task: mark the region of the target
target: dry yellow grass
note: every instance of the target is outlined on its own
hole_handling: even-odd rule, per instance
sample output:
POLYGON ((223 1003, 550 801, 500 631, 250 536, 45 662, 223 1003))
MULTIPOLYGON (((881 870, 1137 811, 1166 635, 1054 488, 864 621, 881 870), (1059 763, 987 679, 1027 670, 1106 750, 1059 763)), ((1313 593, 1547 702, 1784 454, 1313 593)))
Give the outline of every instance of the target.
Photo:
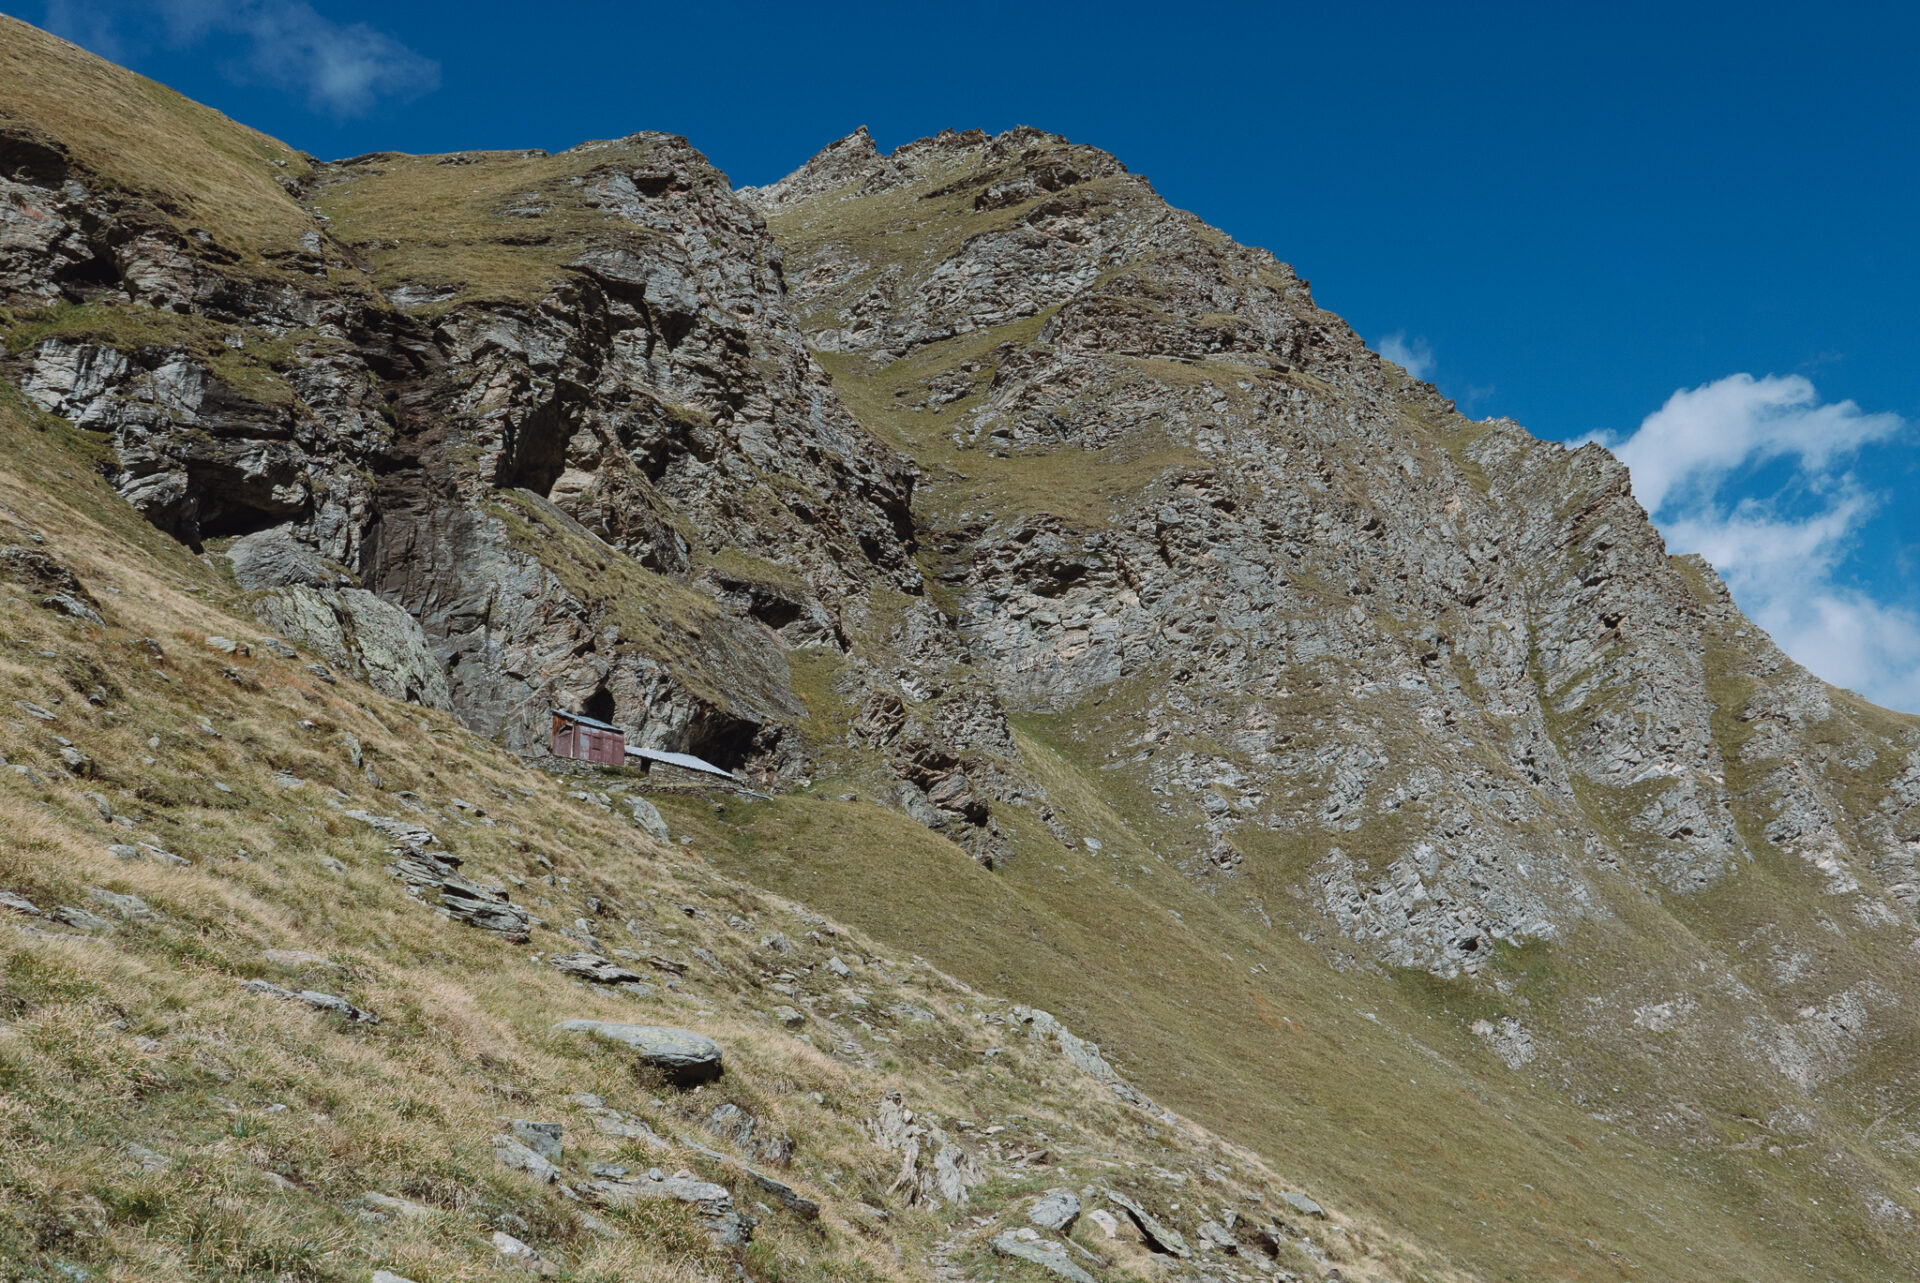
MULTIPOLYGON (((497 1277, 491 1232, 506 1228, 583 1280, 679 1279, 899 1280, 924 1278, 936 1243, 971 1262, 1040 1187, 1138 1178, 1153 1165, 1200 1173, 1221 1206, 1281 1188, 1272 1172, 1201 1131, 1119 1102, 1047 1049, 980 1017, 1006 1006, 772 895, 718 875, 692 850, 658 847, 613 813, 569 795, 607 782, 538 773, 442 716, 313 676, 302 661, 208 649, 205 637, 257 638, 212 567, 150 529, 89 470, 90 440, 9 400, 0 406, 0 540, 30 543, 73 567, 101 603, 105 629, 57 615, 0 581, 0 886, 48 910, 72 904, 113 920, 99 936, 0 909, 0 1256, 44 1273, 65 1264, 107 1279, 363 1279, 377 1266, 426 1283, 497 1277), (746 1250, 715 1250, 678 1205, 595 1212, 496 1164, 490 1139, 511 1116, 563 1121, 569 1182, 591 1162, 688 1169, 730 1185, 761 1224, 746 1250), (547 921, 524 947, 442 918, 404 894, 382 840, 346 809, 423 819, 481 880, 511 885, 513 898, 547 921), (987 1173, 966 1218, 906 1202, 891 1186, 897 1164, 864 1127, 889 1089, 963 1141, 987 1173), (555 1020, 577 1016, 671 1024, 707 1032, 727 1048, 727 1076, 690 1093, 662 1089, 615 1052, 552 1031, 555 1020), (734 1103, 795 1146, 781 1177, 825 1209, 816 1223, 780 1210, 695 1145, 758 1161, 703 1128, 720 1103, 734 1103), (680 960, 690 969, 646 995, 589 990, 542 964, 544 955, 575 949, 578 919, 609 946, 680 960), (673 1141, 666 1153, 599 1134, 569 1096, 589 1091, 673 1141), (381 1018, 364 1026, 245 990, 247 978, 337 994, 381 1018), (799 1037, 771 1023, 770 977, 784 967, 821 992, 799 1037), (369 1217, 364 1194, 404 1197, 432 1209, 419 1219, 369 1217), (108 845, 146 840, 189 864, 117 859, 108 845), (157 918, 125 919, 92 894, 136 895, 157 918), (855 964, 853 979, 828 983, 822 964, 835 952, 855 964), (273 963, 268 949, 305 950, 324 962, 273 963), (1007 1152, 1044 1149, 1048 1163, 1021 1167, 1007 1152), (59 755, 68 745, 87 755, 78 774, 59 755), (760 944, 778 932, 793 942, 783 955, 760 944), (354 745, 381 785, 353 764, 354 745)), ((1332 1249, 1355 1255, 1351 1278, 1420 1277, 1414 1253, 1374 1229, 1316 1230, 1332 1249)), ((1147 1275, 1144 1251, 1088 1240, 1118 1276, 1147 1275)))
POLYGON ((384 154, 329 168, 315 193, 316 205, 329 217, 329 233, 359 252, 383 290, 408 285, 444 289, 445 297, 418 310, 427 316, 475 300, 537 300, 570 275, 565 267, 596 241, 630 241, 650 234, 590 202, 581 181, 601 171, 647 166, 659 144, 643 137, 550 155, 542 151, 477 152, 446 156, 384 154))
POLYGON ((309 217, 277 182, 277 175, 299 180, 309 169, 306 156, 144 77, 104 62, 68 43, 13 18, 0 16, 0 123, 55 135, 83 165, 128 193, 145 199, 182 230, 200 228, 238 257, 241 272, 270 273, 260 255, 297 249, 301 234, 313 226, 309 217))

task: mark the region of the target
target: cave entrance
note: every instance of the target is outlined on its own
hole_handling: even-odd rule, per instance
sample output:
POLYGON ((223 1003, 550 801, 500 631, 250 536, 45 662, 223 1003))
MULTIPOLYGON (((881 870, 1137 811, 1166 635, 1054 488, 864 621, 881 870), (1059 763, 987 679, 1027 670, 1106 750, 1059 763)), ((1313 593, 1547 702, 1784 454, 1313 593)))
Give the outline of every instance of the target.
POLYGON ((775 631, 781 630, 801 617, 802 609, 800 604, 784 597, 763 593, 753 593, 748 612, 756 619, 775 631))
POLYGON ((277 527, 298 516, 298 512, 272 511, 251 506, 216 502, 208 505, 204 500, 194 522, 196 542, 248 535, 277 527))
POLYGON ((760 726, 756 723, 742 719, 724 718, 702 723, 691 728, 684 751, 731 772, 742 769, 753 755, 760 726))
POLYGON ((496 485, 507 489, 524 488, 544 498, 549 498, 566 465, 567 446, 574 429, 557 398, 534 409, 511 433, 502 454, 496 477, 496 485))
POLYGON ((582 701, 579 712, 588 718, 609 724, 613 723, 617 711, 616 700, 604 685, 599 687, 582 701))

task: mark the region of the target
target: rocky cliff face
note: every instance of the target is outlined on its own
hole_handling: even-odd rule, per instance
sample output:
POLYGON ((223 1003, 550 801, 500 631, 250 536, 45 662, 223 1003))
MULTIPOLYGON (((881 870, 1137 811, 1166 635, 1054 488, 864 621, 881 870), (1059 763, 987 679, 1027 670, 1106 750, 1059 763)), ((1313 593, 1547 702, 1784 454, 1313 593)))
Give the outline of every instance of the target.
MULTIPOLYGON (((1302 986, 1374 984, 1404 1054, 1438 1018, 1539 1111, 1715 1167, 1675 1194, 1772 1209, 1762 1175, 1730 1154, 1793 1149, 1880 1270, 1912 1261, 1920 1122, 1901 1093, 1920 1026, 1920 726, 1813 680, 1743 618, 1708 565, 1668 554, 1610 454, 1537 441, 1511 421, 1475 421, 1368 349, 1285 264, 1171 208, 1113 156, 1037 131, 947 133, 882 154, 858 131, 773 186, 737 191, 682 139, 647 133, 567 150, 314 161, 216 119, 188 123, 246 162, 215 186, 121 173, 66 104, 10 112, 0 139, 0 264, 11 375, 36 406, 95 436, 119 494, 158 529, 220 566, 255 617, 385 695, 447 710, 505 748, 536 754, 554 704, 617 721, 637 743, 696 752, 782 792, 798 810, 729 819, 701 840, 747 853, 751 876, 788 877, 796 832, 831 833, 837 857, 918 849, 894 818, 1006 874, 1020 909, 977 927, 1001 959, 1141 913, 1178 920, 1124 946, 1085 938, 1069 976, 1042 979, 1112 1049, 1136 1033, 1138 958, 1227 952, 1235 986, 1288 967, 1302 986), (880 803, 857 819, 794 819, 827 797, 880 803), (1114 889, 1097 913, 1059 888, 1086 878, 1114 889)), ((1140 1080, 1257 1145, 1279 1144, 1298 1053, 1239 1039, 1282 1024, 1261 988, 1229 1014, 1170 1011, 1162 1051, 1136 1050, 1140 1080), (1238 1097, 1185 1083, 1189 1055, 1257 1045, 1238 1097)), ((857 888, 904 946, 942 914, 910 880, 857 888)), ((970 939, 937 960, 1011 974, 970 939)), ((1758 1224, 1726 1209, 1720 1261, 1758 1224)), ((1513 1170, 1562 1160, 1530 1131, 1513 1170)))
MULTIPOLYGON (((935 589, 983 687, 1018 719, 1039 718, 1099 764, 1108 796, 1150 799, 1155 851, 1224 900, 1325 944, 1330 959, 1484 979, 1513 994, 1507 957, 1555 958, 1555 999, 1474 1024, 1506 1063, 1558 1081, 1571 1099, 1707 1142, 1702 1121, 1728 1106, 1723 1085, 1764 1079, 1772 1119, 1806 1118, 1804 1089, 1845 1079, 1913 1038, 1912 973, 1915 723, 1819 684, 1741 616, 1709 565, 1670 557, 1611 455, 1538 441, 1510 421, 1469 422, 1437 393, 1371 353, 1286 266, 1171 208, 1109 156, 1032 130, 945 135, 882 155, 855 133, 777 185, 745 192, 786 247, 792 304, 856 415, 914 457, 924 470, 918 501, 935 589), (1621 1103, 1616 1072, 1651 1073, 1659 1102, 1621 1103), (1648 936, 1675 929, 1690 941, 1674 956, 1648 936), (1646 1045, 1654 1029, 1680 1057, 1646 1045)), ((1836 1154, 1881 1227, 1907 1226, 1870 1153, 1836 1154)))
MULTIPOLYGON (((1781 805, 1761 789, 1735 795, 1714 716, 1751 719, 1710 691, 1710 612, 1742 662, 1774 674, 1789 666, 1733 609, 1709 567, 1674 564, 1609 454, 1539 442, 1510 422, 1469 423, 1433 391, 1372 354, 1284 265, 1171 208, 1109 156, 1031 130, 1002 135, 948 134, 881 156, 857 133, 774 187, 746 192, 789 245, 794 306, 848 380, 894 382, 881 423, 923 448, 930 544, 979 681, 1013 708, 1055 712, 1121 698, 1127 711, 1094 716, 1123 774, 1192 824, 1187 866, 1198 876, 1234 877, 1255 848, 1305 838, 1326 848, 1305 879, 1332 924, 1386 962, 1447 974, 1475 970, 1493 943, 1555 937, 1605 904, 1593 878, 1617 875, 1647 889, 1699 893, 1736 874, 1755 856, 1735 821, 1781 805), (1152 452, 1181 458, 1082 507, 1044 487, 1152 452), (984 477, 1033 475, 1034 494, 989 495, 984 477)), ((1855 888, 1862 922, 1899 910, 1886 888, 1855 888)), ((1861 765, 1907 751, 1906 727, 1858 753, 1861 765)))
POLYGON ((51 144, 17 143, 8 196, 32 234, 12 246, 13 303, 46 305, 43 336, 20 350, 21 383, 38 405, 112 437, 121 492, 160 526, 191 543, 271 534, 287 555, 235 562, 245 589, 319 589, 286 569, 303 549, 418 621, 456 707, 473 727, 521 748, 538 743, 549 705, 586 706, 636 728, 642 742, 777 768, 800 759, 780 741, 799 713, 785 683, 784 644, 843 644, 841 615, 871 585, 914 586, 910 465, 856 428, 838 404, 787 315, 777 248, 716 172, 680 139, 646 135, 548 156, 374 157, 312 169, 294 191, 308 203, 305 274, 268 296, 226 281, 187 236, 171 247, 177 270, 158 272, 135 212, 91 191, 51 144), (419 187, 444 174, 458 175, 457 230, 471 220, 473 246, 537 247, 535 260, 473 282, 451 276, 444 258, 381 238, 412 218, 419 187), (142 308, 137 347, 112 331, 128 306, 142 308), (616 588, 595 580, 615 554, 625 577, 616 588))

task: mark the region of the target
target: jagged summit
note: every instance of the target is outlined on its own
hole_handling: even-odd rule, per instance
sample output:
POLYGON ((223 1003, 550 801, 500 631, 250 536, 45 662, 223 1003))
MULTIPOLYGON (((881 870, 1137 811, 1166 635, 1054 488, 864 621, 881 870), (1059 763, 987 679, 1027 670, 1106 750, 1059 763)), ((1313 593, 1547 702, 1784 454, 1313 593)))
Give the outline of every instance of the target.
POLYGON ((204 1160, 234 1189, 273 1189, 315 1247, 305 1277, 354 1277, 363 1260, 443 1278, 480 1268, 493 1228, 576 1271, 908 1279, 1070 1266, 1101 1278, 1911 1278, 1919 1187, 1920 724, 1817 682, 1747 621, 1704 561, 1670 557, 1610 453, 1538 441, 1511 420, 1474 421, 1366 346, 1284 263, 1177 210, 1107 153, 1035 130, 946 132, 881 154, 863 128, 771 186, 737 192, 685 139, 650 132, 571 148, 313 162, 12 21, 0 25, 0 281, 6 334, 0 609, 18 722, 0 724, 0 801, 27 854, 0 861, 8 954, 4 1080, 37 1110, 9 1162, 0 1243, 25 1260, 168 1263, 268 1232, 117 1210, 205 1204, 204 1160), (754 794, 667 787, 658 777, 540 774, 555 706, 734 770, 754 794), (231 1062, 264 1038, 291 1062, 350 1063, 380 1128, 418 1127, 422 1159, 373 1143, 320 1073, 231 1062), (640 1094, 618 1053, 707 1046, 726 1046, 718 1083, 640 1094), (535 1162, 565 1112, 557 1181, 598 1205, 585 1220, 535 1162), (557 1020, 682 1029, 582 1044, 557 1020), (203 1093, 149 1099, 136 1052, 203 1093))
POLYGON ((737 194, 770 217, 830 192, 849 198, 874 195, 897 187, 918 183, 940 172, 981 172, 1031 159, 1043 153, 1055 153, 1053 163, 1028 172, 1036 184, 1052 183, 1051 191, 1080 180, 1074 161, 1090 175, 1127 172, 1119 160, 1095 148, 1073 145, 1062 136, 1019 125, 996 136, 977 129, 951 130, 904 144, 882 156, 864 124, 851 134, 828 145, 797 170, 771 185, 740 188, 737 194))

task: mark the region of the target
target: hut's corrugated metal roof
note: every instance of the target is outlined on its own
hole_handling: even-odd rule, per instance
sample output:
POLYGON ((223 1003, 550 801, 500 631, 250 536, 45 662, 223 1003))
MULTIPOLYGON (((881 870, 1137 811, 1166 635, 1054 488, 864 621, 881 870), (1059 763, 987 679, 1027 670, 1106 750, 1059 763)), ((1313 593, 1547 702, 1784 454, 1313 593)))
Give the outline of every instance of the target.
POLYGON ((664 763, 691 770, 733 779, 732 773, 692 755, 647 748, 627 746, 626 755, 664 763))
POLYGON ((564 718, 570 721, 599 729, 624 733, 619 727, 579 714, 559 709, 552 709, 553 715, 564 718))

